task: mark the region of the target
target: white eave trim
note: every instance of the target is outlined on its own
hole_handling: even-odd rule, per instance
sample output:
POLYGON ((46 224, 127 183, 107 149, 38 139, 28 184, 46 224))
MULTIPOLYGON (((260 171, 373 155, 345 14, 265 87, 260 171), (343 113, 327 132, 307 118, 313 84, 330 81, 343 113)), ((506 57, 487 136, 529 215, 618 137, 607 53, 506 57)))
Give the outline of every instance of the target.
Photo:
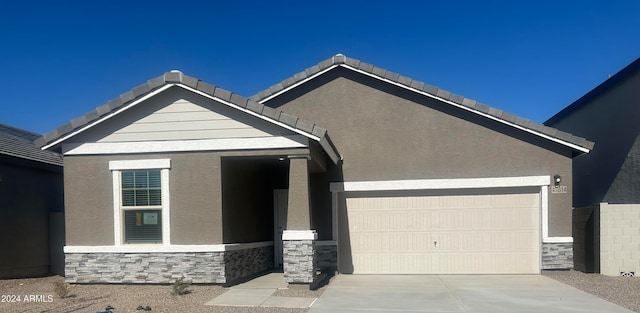
POLYGON ((46 150, 57 145, 62 142, 99 124, 124 111, 134 106, 139 103, 144 101, 166 90, 175 85, 173 84, 168 84, 151 92, 137 100, 134 101, 128 105, 121 109, 110 113, 106 115, 94 122, 89 123, 89 124, 74 131, 56 140, 51 143, 46 145, 41 148, 42 150, 46 150))
POLYGON ((259 101, 259 103, 267 102, 268 101, 282 94, 303 84, 310 80, 311 80, 341 65, 336 65, 334 64, 326 69, 319 72, 304 79, 273 94, 259 101))
POLYGON ((329 189, 333 192, 366 191, 383 191, 406 190, 452 189, 487 188, 510 187, 545 186, 550 185, 551 180, 550 176, 525 176, 521 177, 506 177, 484 178, 439 179, 401 180, 375 181, 339 182, 332 182, 329 189))
POLYGON ((232 244, 200 245, 143 245, 133 244, 117 246, 64 246, 64 253, 181 253, 204 252, 219 252, 241 250, 263 247, 272 246, 274 242, 270 241, 263 242, 242 243, 232 244))
POLYGON ((196 151, 217 151, 240 150, 274 149, 297 148, 304 148, 308 147, 308 139, 300 135, 294 135, 292 136, 282 136, 251 138, 231 138, 188 140, 158 141, 124 142, 109 142, 87 143, 73 144, 75 143, 66 143, 62 145, 63 155, 85 155, 108 154, 146 153, 169 152, 196 151))
MULTIPOLYGON (((42 147, 41 149, 45 150, 57 145, 66 140, 99 124, 109 119, 162 92, 174 86, 176 86, 195 93, 212 100, 216 101, 253 116, 284 128, 288 130, 321 143, 321 138, 305 131, 296 128, 281 122, 257 113, 245 108, 195 89, 180 83, 171 83, 157 89, 114 112, 112 112, 103 117, 98 120, 76 130, 42 147)), ((331 157, 332 161, 337 162, 338 158, 337 153, 325 145, 322 145, 323 149, 329 148, 326 153, 331 157)))
POLYGON ((346 64, 337 64, 304 79, 259 101, 261 103, 266 102, 286 92, 335 68, 340 66, 362 74, 417 93, 446 103, 456 107, 482 116, 518 129, 535 135, 585 153, 589 153, 590 149, 556 138, 550 136, 545 134, 522 126, 499 118, 494 116, 468 107, 414 88, 393 81, 365 71, 358 69, 346 64))

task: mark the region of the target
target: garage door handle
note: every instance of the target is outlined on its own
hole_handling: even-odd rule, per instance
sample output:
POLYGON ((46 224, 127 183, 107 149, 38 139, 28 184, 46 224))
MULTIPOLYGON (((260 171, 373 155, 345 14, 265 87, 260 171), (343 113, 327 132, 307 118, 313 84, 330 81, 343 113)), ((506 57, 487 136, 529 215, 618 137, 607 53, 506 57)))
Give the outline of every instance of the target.
POLYGON ((434 241, 434 248, 437 248, 437 241, 434 241))

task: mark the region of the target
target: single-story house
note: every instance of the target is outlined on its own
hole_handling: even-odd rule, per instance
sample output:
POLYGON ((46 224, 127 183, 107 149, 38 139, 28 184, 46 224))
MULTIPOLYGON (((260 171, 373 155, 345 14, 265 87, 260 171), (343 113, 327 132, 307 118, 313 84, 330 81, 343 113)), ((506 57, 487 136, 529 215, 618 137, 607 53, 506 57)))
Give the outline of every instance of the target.
POLYGON ((640 272, 640 58, 639 58, 546 121, 547 125, 591 139, 597 143, 592 152, 575 158, 573 165, 574 187, 574 209, 575 268, 587 272, 598 272, 608 275, 629 275, 640 272))
POLYGON ((546 268, 572 268, 571 224, 572 158, 589 152, 594 143, 340 54, 311 67, 248 99, 177 71, 168 72, 141 85, 38 139, 41 148, 64 154, 66 217, 66 275, 69 282, 166 283, 183 276, 196 283, 230 283, 270 268, 282 266, 287 283, 313 284, 321 270, 336 270, 341 273, 436 274, 484 274, 537 273, 546 268))
POLYGON ((63 180, 62 171, 63 160, 60 154, 38 149, 33 141, 41 135, 6 125, 0 123, 0 248, 3 256, 0 260, 0 279, 44 276, 51 273, 64 274, 64 225, 63 180))

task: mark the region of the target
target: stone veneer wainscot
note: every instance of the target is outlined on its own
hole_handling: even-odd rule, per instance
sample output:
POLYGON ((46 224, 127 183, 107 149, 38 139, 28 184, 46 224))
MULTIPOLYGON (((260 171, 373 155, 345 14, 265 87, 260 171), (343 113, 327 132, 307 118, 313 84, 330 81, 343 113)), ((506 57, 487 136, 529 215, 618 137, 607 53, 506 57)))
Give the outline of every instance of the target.
POLYGON ((542 269, 570 269, 574 267, 573 260, 573 242, 565 242, 563 243, 542 243, 542 269))
POLYGON ((183 276, 188 283, 208 283, 227 284, 266 270, 273 264, 273 246, 228 251, 212 252, 163 252, 141 253, 65 253, 65 273, 66 281, 70 283, 115 283, 136 284, 158 283, 163 284, 172 283, 183 276))

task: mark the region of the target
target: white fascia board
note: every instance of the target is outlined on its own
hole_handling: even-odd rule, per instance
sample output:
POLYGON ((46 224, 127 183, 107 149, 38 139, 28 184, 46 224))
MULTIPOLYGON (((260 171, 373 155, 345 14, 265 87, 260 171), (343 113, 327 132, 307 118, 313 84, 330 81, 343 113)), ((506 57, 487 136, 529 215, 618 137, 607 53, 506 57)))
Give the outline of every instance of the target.
POLYGON ((325 151, 334 164, 338 164, 338 161, 339 163, 341 157, 338 154, 333 148, 326 138, 322 138, 319 143, 320 145, 325 151))
POLYGON ((201 151, 255 150, 264 149, 303 148, 308 147, 308 139, 300 135, 294 135, 292 136, 260 137, 261 138, 230 138, 191 140, 159 141, 123 142, 99 142, 95 143, 63 144, 63 155, 70 155, 120 154, 166 152, 201 151))
POLYGON ((222 103, 228 106, 261 119, 284 128, 298 134, 319 142, 321 138, 309 133, 288 125, 279 121, 272 119, 232 103, 213 96, 180 83, 171 83, 173 84, 168 84, 130 103, 123 108, 109 114, 92 123, 58 139, 51 143, 40 148, 44 150, 48 149, 66 140, 99 124, 126 110, 174 86, 180 87, 212 100, 222 103))
POLYGON ((494 116, 445 99, 410 87, 376 75, 357 69, 345 64, 341 64, 340 66, 344 67, 368 76, 394 85, 420 94, 446 103, 459 108, 482 116, 521 130, 538 136, 546 139, 566 146, 585 153, 589 153, 591 150, 577 145, 545 134, 522 126, 511 122, 509 122, 494 116))
POLYGON ((134 101, 127 105, 123 108, 116 111, 117 112, 112 112, 106 115, 94 122, 89 123, 89 124, 74 131, 69 134, 62 137, 49 144, 46 145, 41 148, 42 150, 46 150, 64 141, 97 125, 124 111, 129 109, 137 104, 146 100, 168 89, 174 85, 172 83, 167 85, 163 86, 158 89, 153 91, 137 100, 134 101))
POLYGON ((219 252, 241 250, 270 246, 274 245, 272 241, 266 241, 264 242, 241 243, 233 244, 201 245, 144 245, 132 244, 117 246, 64 246, 64 253, 179 253, 202 252, 219 252))
POLYGON ((313 79, 341 65, 332 65, 326 69, 304 79, 273 94, 259 101, 259 103, 267 102, 268 101, 278 96, 307 82, 308 81, 313 79))
POLYGON ((550 185, 551 180, 550 176, 525 176, 521 177, 506 177, 484 178, 439 179, 401 180, 376 181, 338 182, 332 182, 329 189, 333 192, 366 191, 384 191, 407 190, 451 189, 489 188, 510 187, 545 186, 550 185))
POLYGON ((491 115, 442 98, 410 87, 379 76, 353 67, 346 64, 338 64, 330 67, 325 70, 308 77, 278 92, 271 95, 260 101, 260 103, 266 102, 308 81, 313 79, 338 66, 346 68, 362 74, 388 83, 420 94, 446 103, 462 109, 485 117, 499 122, 546 139, 566 146, 585 153, 589 153, 590 150, 572 143, 556 138, 550 136, 540 132, 526 128, 517 124, 509 122, 491 115))

